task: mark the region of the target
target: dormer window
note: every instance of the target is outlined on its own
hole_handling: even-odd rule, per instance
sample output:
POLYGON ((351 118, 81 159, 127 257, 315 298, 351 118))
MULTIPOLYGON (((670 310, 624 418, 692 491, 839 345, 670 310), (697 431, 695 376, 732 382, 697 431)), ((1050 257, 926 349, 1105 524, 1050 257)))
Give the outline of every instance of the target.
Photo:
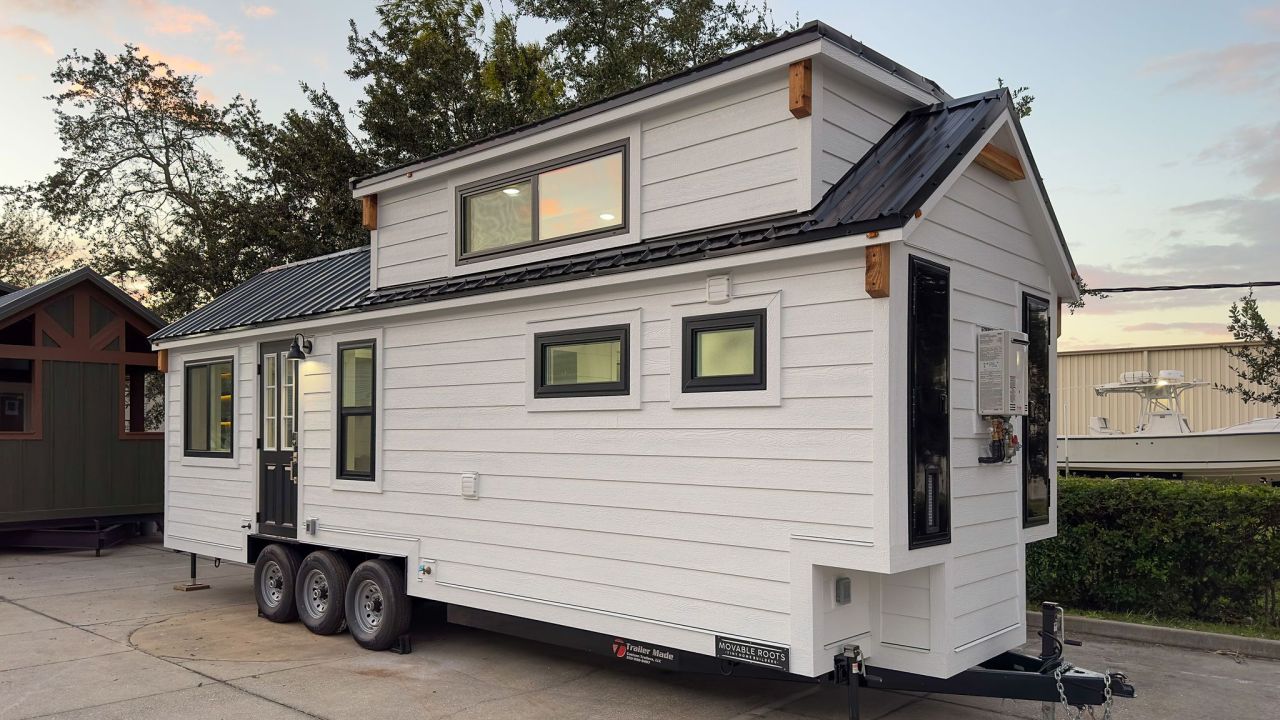
POLYGON ((626 198, 626 147, 625 143, 595 149, 460 188, 459 257, 465 261, 623 233, 627 231, 626 198))

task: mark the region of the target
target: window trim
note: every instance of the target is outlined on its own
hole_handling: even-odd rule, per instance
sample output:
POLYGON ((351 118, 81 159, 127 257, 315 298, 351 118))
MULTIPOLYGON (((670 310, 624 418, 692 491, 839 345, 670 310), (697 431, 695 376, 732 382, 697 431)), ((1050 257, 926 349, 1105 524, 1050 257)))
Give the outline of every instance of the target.
MULTIPOLYGON (((118 363, 118 384, 121 389, 119 406, 117 435, 120 440, 149 440, 162 439, 168 424, 168 414, 166 409, 160 430, 146 431, 137 431, 127 430, 127 418, 125 410, 125 394, 127 378, 127 367, 125 363, 118 363)), ((167 395, 167 374, 161 372, 155 367, 151 367, 150 371, 158 374, 161 378, 162 388, 167 395)), ((162 401, 167 405, 167 396, 162 401)), ((145 398, 145 378, 143 394, 145 398)))
POLYGON ((582 242, 588 240, 612 237, 630 232, 630 160, 629 155, 630 137, 495 176, 458 186, 455 193, 455 263, 459 265, 582 242), (528 242, 471 252, 466 251, 466 200, 478 194, 517 182, 530 181, 532 210, 531 225, 535 237, 538 230, 539 210, 539 184, 537 179, 540 174, 614 154, 620 152, 622 161, 621 176, 622 207, 620 221, 614 225, 546 240, 532 239, 528 242))
MULTIPOLYGON (((1031 518, 1028 493, 1031 455, 1029 444, 1030 436, 1028 429, 1030 421, 1030 413, 1023 418, 1022 437, 1027 446, 1023 448, 1021 488, 1022 520, 1024 529, 1047 526, 1052 521, 1053 483, 1056 470, 1050 462, 1046 468, 1046 505, 1044 517, 1031 518)), ((1052 364, 1053 350, 1053 322, 1052 305, 1049 299, 1027 292, 1023 292, 1021 307, 1022 331, 1028 335, 1028 341, 1033 341, 1029 331, 1029 319, 1030 301, 1043 302, 1046 321, 1046 329, 1048 344, 1046 348, 1046 356, 1052 364)), ((1050 383, 1044 391, 1048 402, 1046 425, 1052 426, 1052 402, 1053 388, 1050 383)), ((1030 367, 1031 359, 1029 346, 1028 351, 1028 402, 1031 402, 1030 367)), ((1045 437, 1046 446, 1056 440, 1047 427, 1045 437)))
POLYGON ((236 442, 236 382, 236 358, 232 356, 219 356, 221 357, 204 358, 183 363, 182 373, 183 437, 183 457, 229 459, 234 457, 236 442), (231 446, 225 451, 200 451, 191 449, 191 405, 189 393, 190 386, 189 375, 190 370, 199 367, 216 365, 225 363, 230 366, 232 378, 231 387, 231 403, 232 407, 231 420, 231 446))
POLYGON ((704 315, 684 316, 682 320, 681 364, 682 368, 681 390, 686 393, 705 392, 762 391, 768 390, 767 349, 767 308, 757 308, 704 315), (694 375, 697 348, 696 337, 699 332, 738 329, 750 326, 754 331, 754 372, 748 375, 698 377, 694 375))
POLYGON ((534 337, 534 398, 544 398, 620 396, 630 395, 630 325, 620 324, 572 330, 536 333, 534 337), (574 384, 570 385, 552 385, 545 382, 545 349, 557 345, 578 344, 614 340, 620 341, 619 381, 574 384))
POLYGON ((947 437, 948 455, 946 505, 946 521, 945 528, 936 533, 928 534, 915 528, 914 492, 915 488, 914 463, 917 447, 916 433, 912 432, 914 422, 915 404, 912 399, 913 386, 912 377, 915 365, 916 348, 912 340, 916 337, 917 324, 916 315, 913 311, 914 282, 920 270, 941 272, 947 281, 947 321, 945 325, 947 336, 945 361, 947 365, 947 424, 950 429, 951 411, 951 384, 952 360, 950 356, 951 344, 951 296, 950 267, 919 256, 909 255, 908 260, 906 355, 907 356, 906 437, 907 452, 906 461, 907 518, 908 549, 912 550, 948 544, 951 542, 952 528, 951 508, 952 492, 950 460, 952 452, 951 446, 953 439, 949 431, 947 437))
POLYGON ((377 477, 377 448, 378 374, 378 361, 377 340, 373 338, 362 340, 354 340, 337 344, 335 355, 337 431, 337 465, 335 469, 335 477, 340 480, 363 482, 375 482, 377 477), (371 371, 370 404, 366 412, 363 408, 356 412, 349 412, 343 405, 344 375, 342 363, 344 350, 368 347, 373 351, 370 361, 371 371), (346 425, 344 421, 347 416, 365 416, 370 417, 370 465, 368 473, 360 473, 346 472, 346 425))

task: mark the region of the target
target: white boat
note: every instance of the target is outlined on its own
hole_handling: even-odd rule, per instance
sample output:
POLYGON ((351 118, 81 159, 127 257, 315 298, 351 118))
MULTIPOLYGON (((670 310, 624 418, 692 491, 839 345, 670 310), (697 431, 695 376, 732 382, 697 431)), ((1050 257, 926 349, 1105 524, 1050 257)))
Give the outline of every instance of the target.
POLYGON ((1057 437, 1058 470, 1069 473, 1120 476, 1140 476, 1153 475, 1180 478, 1213 479, 1280 485, 1280 418, 1257 419, 1229 427, 1203 431, 1193 431, 1181 409, 1181 395, 1189 390, 1210 385, 1206 380, 1186 380, 1183 371, 1163 370, 1155 378, 1147 371, 1123 372, 1120 382, 1094 386, 1095 393, 1100 396, 1122 393, 1137 395, 1142 403, 1138 426, 1130 433, 1110 427, 1106 417, 1091 417, 1088 435, 1062 436, 1057 437))

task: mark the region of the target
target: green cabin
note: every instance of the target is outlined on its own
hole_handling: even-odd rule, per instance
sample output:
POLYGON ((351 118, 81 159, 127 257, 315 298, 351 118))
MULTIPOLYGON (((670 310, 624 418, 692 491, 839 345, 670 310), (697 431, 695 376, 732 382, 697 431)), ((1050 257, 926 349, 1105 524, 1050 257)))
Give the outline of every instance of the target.
POLYGON ((147 337, 164 323, 124 291, 87 267, 23 289, 0 284, 0 535, 24 529, 134 519, 163 513, 163 448, 164 397, 163 378, 147 337))

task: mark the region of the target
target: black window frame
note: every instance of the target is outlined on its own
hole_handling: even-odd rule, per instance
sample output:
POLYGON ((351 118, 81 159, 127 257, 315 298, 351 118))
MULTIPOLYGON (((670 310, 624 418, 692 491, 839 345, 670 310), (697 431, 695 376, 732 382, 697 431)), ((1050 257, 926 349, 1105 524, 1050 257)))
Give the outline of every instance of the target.
POLYGON ((683 317, 682 324, 682 389, 686 393, 705 392, 763 391, 767 389, 767 367, 766 348, 767 312, 764 308, 704 315, 683 317), (700 332, 739 329, 749 327, 754 328, 754 373, 741 375, 697 377, 694 373, 697 363, 697 336, 700 332))
POLYGON ((534 398, 544 398, 623 396, 630 394, 630 324, 538 333, 534 337, 534 398), (589 343, 614 340, 620 341, 619 381, 613 382, 582 383, 561 385, 547 384, 545 376, 546 364, 546 349, 560 345, 589 343))
POLYGON ((1044 526, 1050 523, 1053 496, 1052 489, 1053 478, 1056 473, 1049 461, 1049 443, 1057 441, 1049 433, 1052 417, 1052 389, 1049 382, 1053 337, 1053 323, 1052 306, 1048 298, 1024 292, 1022 296, 1022 329, 1028 338, 1028 414, 1023 418, 1022 439, 1023 472, 1021 486, 1023 528, 1044 526), (1043 456, 1046 460, 1043 481, 1046 488, 1044 516, 1031 515, 1029 488, 1032 477, 1032 463, 1037 444, 1043 445, 1043 456), (1043 305, 1045 335, 1043 353, 1037 354, 1036 339, 1031 333, 1032 303, 1039 303, 1043 305), (1043 394, 1043 432, 1034 434, 1030 430, 1032 414, 1037 408, 1037 394, 1043 394), (1032 381, 1032 365, 1042 354, 1044 363, 1043 374, 1044 381, 1039 388, 1032 381))
MULTIPOLYGON (((907 470, 908 548, 912 550, 951 543, 951 433, 950 429, 951 401, 951 302, 950 267, 914 255, 909 257, 907 324, 907 470), (946 452, 943 475, 933 493, 938 530, 933 532, 917 527, 917 517, 915 471, 917 454, 921 449, 922 433, 918 425, 922 420, 917 414, 915 378, 918 348, 915 341, 921 329, 916 306, 917 281, 923 272, 943 277, 946 290, 943 329, 928 328, 925 332, 936 343, 939 331, 944 335, 942 345, 945 350, 940 359, 945 366, 946 389, 939 403, 944 415, 946 452)), ((923 497, 928 498, 927 486, 923 497)))
POLYGON ((229 459, 234 457, 236 442, 236 358, 232 356, 196 360, 183 363, 183 387, 182 391, 183 413, 183 457, 229 459), (225 451, 212 451, 192 450, 192 434, 191 371, 198 368, 213 366, 226 363, 231 368, 231 432, 230 447, 225 451))
POLYGON ((519 169, 512 172, 459 186, 456 191, 455 212, 455 258, 458 265, 510 255, 523 253, 591 240, 625 234, 630 231, 629 184, 629 138, 519 169), (616 224, 547 240, 537 239, 539 223, 539 175, 548 172, 607 156, 620 153, 622 161, 621 175, 622 193, 621 216, 616 224), (532 238, 527 242, 477 251, 468 251, 466 232, 467 225, 466 206, 468 198, 508 185, 530 181, 532 210, 531 220, 532 238))
POLYGON ((335 471, 337 479, 365 482, 371 482, 376 479, 377 461, 377 444, 378 366, 377 340, 369 339, 339 343, 336 347, 335 371, 337 376, 336 386, 337 392, 336 402, 337 418, 337 465, 335 471), (344 390, 344 379, 343 356, 345 351, 363 348, 371 348, 370 406, 346 409, 343 402, 344 390), (369 428, 370 440, 370 456, 368 473, 350 472, 346 471, 347 433, 345 418, 353 416, 366 416, 370 418, 369 428))

